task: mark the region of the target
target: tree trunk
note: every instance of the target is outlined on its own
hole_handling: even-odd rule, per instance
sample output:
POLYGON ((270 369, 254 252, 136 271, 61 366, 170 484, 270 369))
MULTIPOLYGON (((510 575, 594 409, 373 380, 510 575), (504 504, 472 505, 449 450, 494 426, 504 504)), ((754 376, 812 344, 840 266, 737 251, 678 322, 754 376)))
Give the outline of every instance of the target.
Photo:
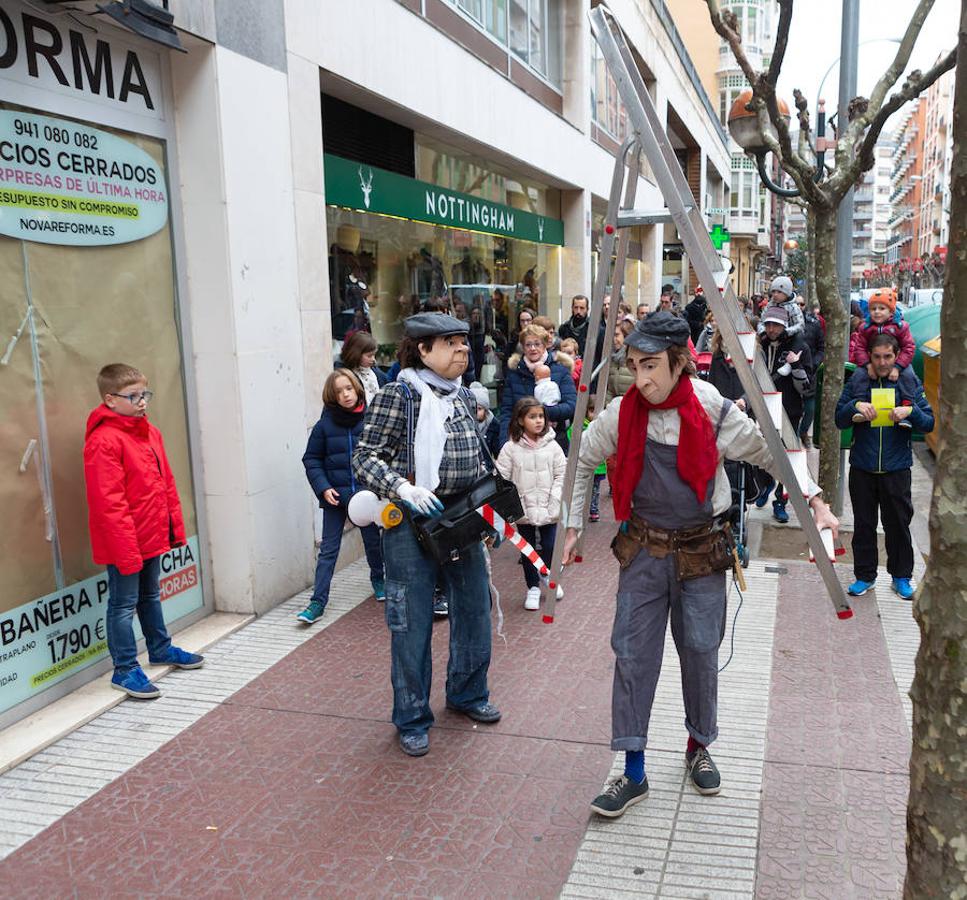
POLYGON ((816 243, 815 214, 810 206, 806 214, 807 229, 806 250, 806 296, 810 302, 818 298, 816 287, 815 249, 816 243))
POLYGON ((810 245, 810 254, 815 270, 815 289, 826 324, 826 350, 822 400, 819 412, 821 419, 821 432, 819 474, 818 480, 826 498, 835 511, 839 513, 839 481, 840 433, 835 424, 835 407, 843 388, 845 363, 848 349, 847 315, 839 293, 836 262, 836 210, 810 210, 810 218, 814 218, 815 242, 810 245))
POLYGON ((907 822, 907 870, 904 898, 967 897, 967 676, 967 351, 967 316, 961 308, 967 287, 967 154, 963 153, 967 132, 967 0, 962 0, 953 121, 954 151, 951 176, 950 236, 941 319, 943 343, 939 420, 941 435, 930 515, 931 550, 927 574, 913 606, 921 635, 913 688, 913 737, 907 822))

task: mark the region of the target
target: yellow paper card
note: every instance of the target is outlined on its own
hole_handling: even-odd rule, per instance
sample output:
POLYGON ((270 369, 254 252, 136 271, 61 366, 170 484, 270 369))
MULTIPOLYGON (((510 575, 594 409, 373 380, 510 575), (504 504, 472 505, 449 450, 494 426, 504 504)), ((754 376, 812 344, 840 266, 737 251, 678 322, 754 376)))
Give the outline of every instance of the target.
POLYGON ((894 388, 875 388, 871 390, 871 402, 877 411, 877 415, 871 423, 871 427, 890 427, 895 424, 890 418, 890 414, 896 405, 896 392, 894 388))

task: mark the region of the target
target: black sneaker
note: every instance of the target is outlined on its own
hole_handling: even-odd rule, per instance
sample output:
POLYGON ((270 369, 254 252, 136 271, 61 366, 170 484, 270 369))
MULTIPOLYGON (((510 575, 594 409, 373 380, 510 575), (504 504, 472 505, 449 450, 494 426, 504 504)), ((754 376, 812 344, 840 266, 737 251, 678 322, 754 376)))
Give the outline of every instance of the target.
POLYGON ((448 605, 448 598, 446 594, 441 592, 434 593, 433 604, 433 615, 436 617, 447 617, 449 612, 448 605))
POLYGON ((649 790, 647 776, 640 785, 626 775, 622 775, 609 783, 605 790, 592 801, 590 805, 592 811, 600 815, 611 818, 619 817, 632 805, 646 798, 649 790))
POLYGON ((685 760, 691 782, 699 793, 705 795, 713 795, 719 793, 721 785, 721 780, 719 772, 706 748, 701 747, 690 754, 686 753, 685 760))

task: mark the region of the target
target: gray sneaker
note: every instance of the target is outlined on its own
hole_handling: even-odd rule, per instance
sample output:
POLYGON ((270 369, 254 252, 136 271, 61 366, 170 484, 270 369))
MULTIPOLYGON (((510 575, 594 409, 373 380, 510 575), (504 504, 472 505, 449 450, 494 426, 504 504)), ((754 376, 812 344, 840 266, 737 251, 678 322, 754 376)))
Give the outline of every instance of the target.
POLYGON ((686 753, 685 762, 692 784, 699 793, 705 795, 712 795, 720 793, 721 781, 719 772, 706 748, 700 747, 691 754, 686 753))
POLYGON ((448 603, 448 598, 447 593, 439 592, 434 594, 433 603, 433 615, 438 618, 447 617, 449 612, 448 603))
POLYGON ((624 774, 609 783, 605 790, 592 801, 590 805, 592 811, 600 815, 611 818, 619 817, 632 805, 646 798, 649 790, 647 776, 640 785, 624 774))

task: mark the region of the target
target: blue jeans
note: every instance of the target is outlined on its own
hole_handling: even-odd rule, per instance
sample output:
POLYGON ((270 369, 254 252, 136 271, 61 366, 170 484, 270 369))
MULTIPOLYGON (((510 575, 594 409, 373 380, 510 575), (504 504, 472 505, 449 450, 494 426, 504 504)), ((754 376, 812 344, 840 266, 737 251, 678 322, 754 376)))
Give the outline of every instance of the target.
MULTIPOLYGON (((347 513, 345 506, 331 506, 325 503, 322 507, 323 515, 322 538, 317 561, 312 599, 321 602, 324 607, 328 603, 330 587, 341 545, 347 513)), ((374 524, 361 528, 361 533, 367 560, 370 566, 371 580, 380 582, 383 578, 383 564, 378 527, 374 524)))
POLYGON ((133 627, 133 617, 136 611, 145 639, 150 659, 161 660, 167 657, 171 642, 164 621, 160 597, 160 556, 144 561, 143 568, 139 572, 129 575, 122 575, 114 565, 107 565, 109 593, 106 621, 106 632, 109 651, 117 674, 124 674, 137 666, 137 647, 133 627))
MULTIPOLYGON (((517 524, 518 532, 535 548, 539 550, 541 557, 550 570, 554 550, 557 526, 555 522, 540 526, 536 526, 528 524, 517 524)), ((540 587, 540 576, 534 565, 521 555, 520 559, 524 569, 525 582, 528 588, 540 587)))
POLYGON ((483 547, 479 543, 461 555, 460 560, 440 566, 420 548, 408 520, 398 526, 383 532, 383 547, 386 570, 385 618, 391 634, 391 678, 394 695, 392 721, 401 733, 425 733, 435 721, 429 704, 432 670, 433 591, 439 579, 446 588, 449 599, 449 656, 445 694, 449 703, 462 709, 489 701, 487 677, 491 656, 491 601, 483 547))

